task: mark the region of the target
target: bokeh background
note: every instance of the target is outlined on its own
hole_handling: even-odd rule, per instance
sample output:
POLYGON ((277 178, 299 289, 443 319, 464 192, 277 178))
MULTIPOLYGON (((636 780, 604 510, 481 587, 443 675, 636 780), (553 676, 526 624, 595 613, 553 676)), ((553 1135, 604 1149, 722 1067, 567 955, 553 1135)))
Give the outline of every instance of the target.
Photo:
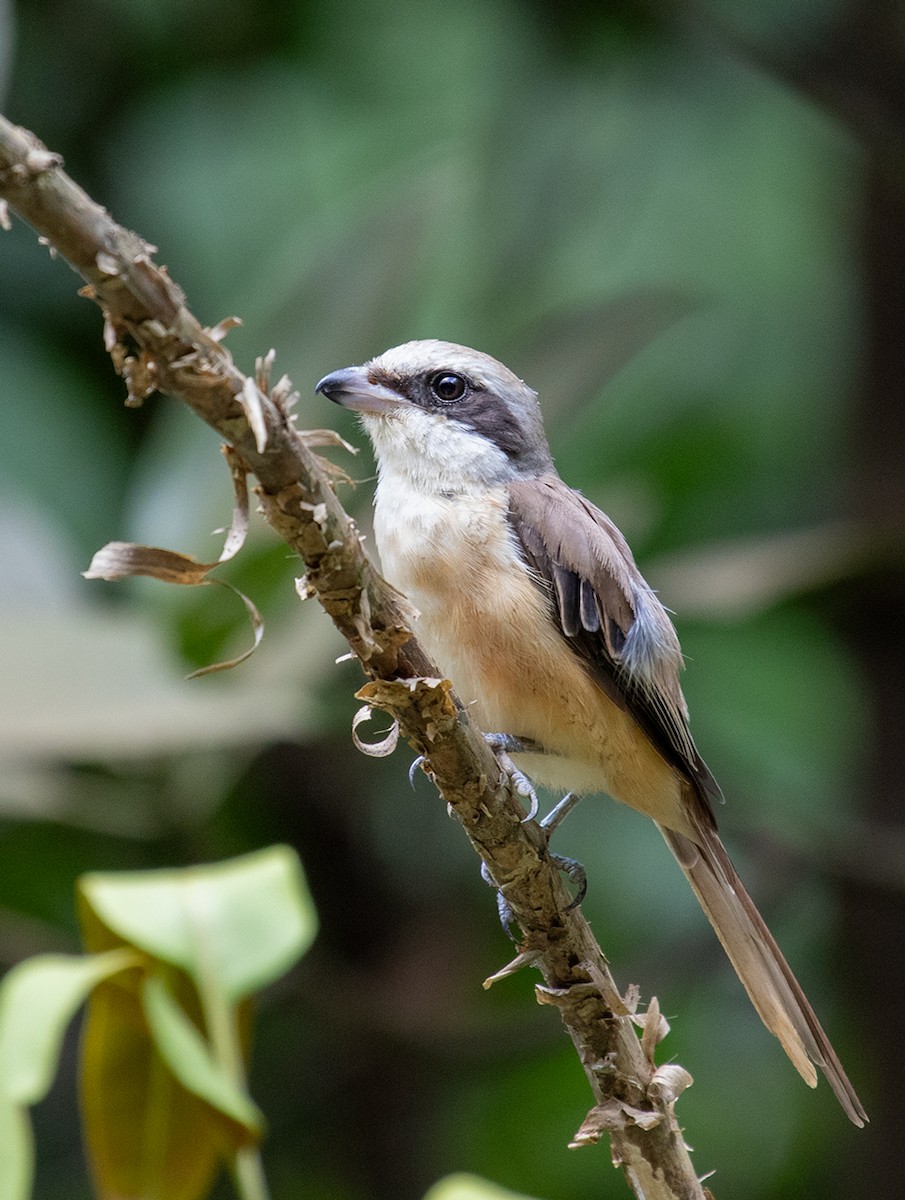
MULTIPOLYGON (((849 1127, 825 1085, 811 1095, 761 1026, 654 829, 608 802, 592 799, 557 834, 558 850, 580 855, 591 878, 586 910, 621 982, 657 996, 674 1025, 664 1049, 696 1077, 679 1108, 700 1172, 716 1169, 715 1194, 753 1199, 896 1195, 901 1144, 905 728, 902 546, 905 253, 905 24, 894 0, 617 0, 461 0, 8 0, 0 6, 0 90, 7 115, 37 132, 98 201, 156 245, 202 321, 242 316, 228 343, 245 370, 271 345, 300 390, 300 426, 333 426, 363 445, 353 420, 312 395, 318 377, 411 337, 438 336, 489 350, 540 389, 560 473, 617 519, 676 619, 690 666, 685 681, 698 742, 729 798, 720 820, 728 844, 826 1024, 873 1119, 866 1132, 849 1127)), ((249 641, 242 605, 223 591, 81 580, 93 550, 118 537, 216 558, 232 495, 215 437, 174 401, 159 396, 133 411, 103 354, 97 308, 74 296, 77 282, 18 222, 0 247, 0 969, 41 950, 77 948, 72 882, 84 870, 191 864, 285 840, 300 850, 323 924, 315 949, 259 1002, 252 1086, 272 1126, 264 1157, 275 1199, 408 1200, 450 1171, 468 1170, 543 1200, 626 1196, 605 1149, 566 1150, 590 1100, 581 1071, 552 1011, 536 1007, 527 973, 482 992, 480 982, 511 955, 472 853, 424 778, 408 788, 406 751, 379 763, 355 753, 348 734, 360 676, 322 612, 294 595, 298 565, 264 527, 223 574, 255 598, 268 623, 264 647, 240 670, 185 683, 187 672, 249 641)), ((74 1033, 57 1087, 37 1112, 38 1200, 89 1197, 76 1118, 74 1033)), ((373 466, 365 448, 341 497, 367 527, 373 466)))

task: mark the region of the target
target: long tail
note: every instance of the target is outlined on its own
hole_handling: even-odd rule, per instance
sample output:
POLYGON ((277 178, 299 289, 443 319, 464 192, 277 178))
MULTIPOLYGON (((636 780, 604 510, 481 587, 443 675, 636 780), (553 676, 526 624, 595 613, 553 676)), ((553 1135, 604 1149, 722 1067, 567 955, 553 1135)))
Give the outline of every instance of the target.
POLYGON ((715 830, 702 829, 699 844, 668 828, 658 826, 685 874, 764 1024, 779 1040, 792 1063, 811 1088, 817 1085, 815 1065, 822 1070, 847 1115, 860 1128, 868 1119, 854 1089, 804 993, 735 870, 715 830))

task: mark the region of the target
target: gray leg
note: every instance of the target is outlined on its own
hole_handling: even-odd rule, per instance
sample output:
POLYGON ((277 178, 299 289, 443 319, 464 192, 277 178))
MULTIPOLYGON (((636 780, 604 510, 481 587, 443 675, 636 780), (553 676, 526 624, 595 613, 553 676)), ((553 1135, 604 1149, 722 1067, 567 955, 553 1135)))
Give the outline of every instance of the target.
MULTIPOLYGON (((569 906, 569 910, 579 906, 585 897, 587 890, 587 879, 586 872, 582 864, 574 859, 550 853, 551 858, 559 870, 567 874, 577 889, 576 894, 569 906)), ((540 823, 547 836, 548 842, 557 828, 582 799, 580 794, 569 791, 540 823)))
POLYGON ((569 791, 540 822, 541 827, 546 830, 549 838, 562 822, 577 805, 583 797, 579 794, 569 791))

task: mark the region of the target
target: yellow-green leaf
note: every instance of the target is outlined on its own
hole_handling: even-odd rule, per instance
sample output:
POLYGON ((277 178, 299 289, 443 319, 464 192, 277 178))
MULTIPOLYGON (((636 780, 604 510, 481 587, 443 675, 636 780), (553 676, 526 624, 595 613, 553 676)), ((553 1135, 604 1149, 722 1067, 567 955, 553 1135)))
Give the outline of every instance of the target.
POLYGON ((173 870, 126 873, 91 874, 83 877, 79 884, 81 899, 87 910, 86 933, 93 948, 105 948, 121 940, 187 972, 204 992, 213 986, 233 1005, 284 973, 306 950, 316 934, 316 916, 297 856, 289 847, 276 846, 223 863, 173 870))
POLYGON ((19 1105, 32 1105, 45 1096, 54 1077, 62 1039, 67 1025, 98 982, 137 963, 136 956, 126 951, 113 951, 108 953, 88 956, 50 955, 35 956, 11 969, 0 984, 0 1090, 19 1105))
POLYGON ((0 1089, 0 1196, 5 1200, 28 1200, 31 1193, 34 1163, 34 1153, 31 1127, 27 1111, 15 1103, 0 1089))
POLYGON ((249 1142, 257 1141, 262 1133, 263 1117, 246 1093, 229 1078, 223 1067, 214 1060, 210 1050, 197 1028, 168 990, 164 981, 158 974, 145 978, 142 990, 142 999, 145 1013, 155 1045, 169 1068, 183 1086, 244 1128, 249 1142))
POLYGON ((423 1200, 532 1200, 528 1196, 502 1188, 476 1175, 462 1173, 445 1177, 432 1187, 423 1200))

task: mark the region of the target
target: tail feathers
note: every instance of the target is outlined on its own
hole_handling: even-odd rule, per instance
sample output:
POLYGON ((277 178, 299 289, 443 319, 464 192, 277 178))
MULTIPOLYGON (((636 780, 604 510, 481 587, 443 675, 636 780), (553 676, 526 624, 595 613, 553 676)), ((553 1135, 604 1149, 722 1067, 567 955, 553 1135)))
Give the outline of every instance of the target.
POLYGON ((703 829, 699 842, 659 825, 665 839, 679 863, 766 1027, 776 1036, 803 1079, 813 1088, 817 1082, 816 1066, 822 1070, 848 1117, 857 1125, 862 1127, 868 1118, 836 1054, 800 986, 736 872, 715 830, 703 829))

